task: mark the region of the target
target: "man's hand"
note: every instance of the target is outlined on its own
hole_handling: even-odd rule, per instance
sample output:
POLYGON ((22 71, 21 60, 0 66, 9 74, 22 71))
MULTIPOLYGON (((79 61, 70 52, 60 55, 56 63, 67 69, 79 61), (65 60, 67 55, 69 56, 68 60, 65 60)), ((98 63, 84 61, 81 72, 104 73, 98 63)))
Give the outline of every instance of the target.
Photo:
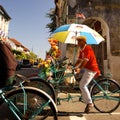
POLYGON ((78 73, 80 73, 81 68, 80 70, 80 68, 75 68, 75 72, 78 73))

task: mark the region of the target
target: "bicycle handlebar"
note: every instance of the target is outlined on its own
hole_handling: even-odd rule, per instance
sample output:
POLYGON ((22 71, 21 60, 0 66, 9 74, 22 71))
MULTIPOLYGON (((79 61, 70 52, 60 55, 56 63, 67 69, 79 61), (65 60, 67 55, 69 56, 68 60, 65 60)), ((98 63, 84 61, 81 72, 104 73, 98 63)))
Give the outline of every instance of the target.
POLYGON ((21 79, 19 80, 23 80, 25 82, 30 82, 30 80, 26 77, 20 74, 18 74, 14 75, 19 78, 21 79))

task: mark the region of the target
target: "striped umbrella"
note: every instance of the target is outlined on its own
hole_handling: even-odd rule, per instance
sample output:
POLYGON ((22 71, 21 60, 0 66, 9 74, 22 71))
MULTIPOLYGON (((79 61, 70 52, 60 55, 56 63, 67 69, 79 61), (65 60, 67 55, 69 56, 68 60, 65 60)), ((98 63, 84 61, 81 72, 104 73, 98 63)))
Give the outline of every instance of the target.
POLYGON ((104 38, 97 32, 86 25, 80 24, 76 24, 72 23, 74 24, 69 24, 63 25, 57 28, 52 34, 50 38, 56 39, 61 42, 63 43, 76 44, 77 44, 76 37, 79 36, 85 36, 87 40, 87 44, 98 44, 103 41, 104 41, 104 38))

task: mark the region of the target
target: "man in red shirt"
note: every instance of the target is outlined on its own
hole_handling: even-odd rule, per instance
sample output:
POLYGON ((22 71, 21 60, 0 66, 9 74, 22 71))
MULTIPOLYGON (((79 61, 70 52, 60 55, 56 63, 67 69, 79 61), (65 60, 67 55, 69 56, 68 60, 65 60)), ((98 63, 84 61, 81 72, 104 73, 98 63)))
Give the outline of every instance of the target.
POLYGON ((82 77, 79 83, 79 85, 83 99, 84 101, 87 105, 84 112, 89 113, 91 109, 94 105, 93 105, 90 93, 87 86, 88 86, 88 85, 92 79, 100 74, 100 73, 96 59, 93 49, 92 50, 91 46, 87 45, 86 42, 86 37, 82 36, 80 36, 75 39, 78 41, 78 45, 80 48, 79 56, 78 59, 75 64, 75 69, 77 73, 80 73, 80 70, 84 68, 84 72, 82 77))

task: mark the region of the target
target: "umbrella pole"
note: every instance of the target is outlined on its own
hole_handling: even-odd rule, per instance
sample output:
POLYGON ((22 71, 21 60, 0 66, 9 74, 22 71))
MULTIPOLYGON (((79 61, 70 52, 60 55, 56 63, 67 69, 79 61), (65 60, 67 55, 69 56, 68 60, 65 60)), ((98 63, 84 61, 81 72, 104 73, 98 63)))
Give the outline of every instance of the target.
POLYGON ((75 42, 74 49, 73 62, 73 66, 75 64, 76 60, 76 52, 77 54, 76 48, 76 44, 77 40, 76 42, 77 32, 75 32, 75 42))
MULTIPOLYGON (((76 59, 75 61, 76 55, 76 43, 77 31, 75 33, 75 40, 74 53, 73 60, 73 64, 74 66, 76 59)), ((78 19, 77 14, 76 16, 76 25, 78 23, 78 19)), ((76 11, 76 14, 78 13, 79 9, 79 5, 76 11)))
POLYGON ((76 46, 74 46, 74 50, 73 61, 73 66, 75 64, 76 58, 75 60, 76 56, 76 46))

